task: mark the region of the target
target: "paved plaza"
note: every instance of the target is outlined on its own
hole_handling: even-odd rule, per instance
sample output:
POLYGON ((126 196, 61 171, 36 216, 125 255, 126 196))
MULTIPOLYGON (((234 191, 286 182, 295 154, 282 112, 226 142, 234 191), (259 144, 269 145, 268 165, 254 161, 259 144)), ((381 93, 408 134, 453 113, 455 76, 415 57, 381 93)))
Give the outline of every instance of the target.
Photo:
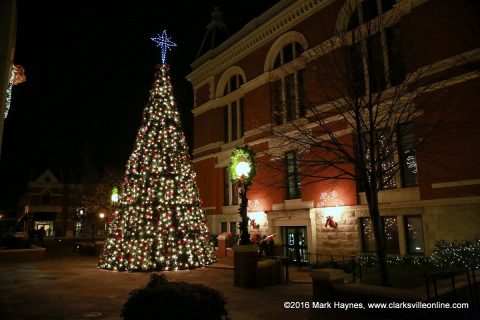
MULTIPOLYGON (((122 307, 132 289, 143 287, 148 281, 151 273, 132 273, 107 271, 97 268, 95 257, 69 253, 60 255, 50 256, 41 261, 28 262, 0 263, 0 319, 84 319, 88 318, 103 319, 119 319, 122 307)), ((234 319, 313 319, 308 310, 283 310, 283 302, 287 300, 310 301, 312 296, 312 284, 300 283, 254 289, 242 289, 233 286, 233 269, 224 268, 220 263, 218 268, 208 268, 170 272, 166 273, 168 279, 202 284, 220 290, 226 297, 229 316, 234 319)))
MULTIPOLYGON (((23 262, 0 262, 0 319, 19 319, 52 320, 67 319, 71 320, 82 319, 120 319, 121 310, 131 290, 145 286, 149 279, 151 273, 133 273, 108 271, 97 268, 97 260, 94 256, 80 255, 72 251, 52 252, 47 250, 47 257, 41 261, 23 262)), ((359 311, 296 309, 284 309, 283 304, 290 301, 301 302, 312 302, 312 285, 309 281, 308 273, 299 271, 295 268, 290 268, 292 283, 253 289, 238 288, 233 286, 233 271, 230 260, 221 260, 212 267, 200 269, 171 272, 166 273, 168 280, 203 284, 221 291, 226 298, 229 315, 231 320, 258 319, 337 319, 395 319, 399 312, 387 314, 381 312, 369 313, 359 311)))

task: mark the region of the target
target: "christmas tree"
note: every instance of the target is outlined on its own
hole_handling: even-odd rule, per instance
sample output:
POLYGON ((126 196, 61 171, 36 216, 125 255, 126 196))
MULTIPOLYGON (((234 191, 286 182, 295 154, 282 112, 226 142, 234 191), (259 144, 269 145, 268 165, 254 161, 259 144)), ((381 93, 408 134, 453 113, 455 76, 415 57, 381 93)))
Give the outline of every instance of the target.
POLYGON ((127 165, 119 203, 109 224, 108 235, 99 263, 100 268, 125 271, 142 271, 173 270, 203 267, 215 262, 215 254, 209 239, 205 216, 202 210, 197 186, 179 116, 174 100, 169 74, 169 67, 165 62, 165 53, 169 45, 174 45, 163 32, 161 44, 163 64, 157 68, 153 85, 148 103, 144 111, 141 128, 138 132, 135 146, 127 165))

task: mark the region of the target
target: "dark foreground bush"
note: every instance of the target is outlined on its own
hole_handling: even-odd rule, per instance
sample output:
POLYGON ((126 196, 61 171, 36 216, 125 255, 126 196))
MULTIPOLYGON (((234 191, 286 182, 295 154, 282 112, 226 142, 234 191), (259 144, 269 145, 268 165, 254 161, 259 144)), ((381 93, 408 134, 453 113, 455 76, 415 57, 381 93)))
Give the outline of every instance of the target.
POLYGON ((184 282, 168 282, 164 275, 152 274, 150 281, 145 288, 133 290, 123 308, 122 315, 125 320, 152 319, 191 319, 206 320, 227 319, 227 312, 225 307, 226 301, 222 294, 217 290, 198 284, 191 284, 184 282))

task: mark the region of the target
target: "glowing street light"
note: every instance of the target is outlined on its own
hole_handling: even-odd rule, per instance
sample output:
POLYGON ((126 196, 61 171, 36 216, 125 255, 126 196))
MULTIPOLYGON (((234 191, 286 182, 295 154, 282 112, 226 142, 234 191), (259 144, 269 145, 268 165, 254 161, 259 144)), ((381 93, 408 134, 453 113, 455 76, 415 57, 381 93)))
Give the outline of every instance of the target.
POLYGON ((105 235, 106 233, 106 223, 104 219, 106 215, 104 214, 106 213, 100 212, 99 214, 99 218, 103 220, 103 231, 105 235))
POLYGON ((248 160, 243 160, 239 162, 238 163, 235 168, 235 171, 238 178, 245 177, 247 177, 249 174, 251 170, 250 162, 249 164, 247 161, 248 160))
POLYGON ((118 189, 117 187, 113 187, 111 197, 111 202, 115 205, 118 201, 119 200, 118 189))

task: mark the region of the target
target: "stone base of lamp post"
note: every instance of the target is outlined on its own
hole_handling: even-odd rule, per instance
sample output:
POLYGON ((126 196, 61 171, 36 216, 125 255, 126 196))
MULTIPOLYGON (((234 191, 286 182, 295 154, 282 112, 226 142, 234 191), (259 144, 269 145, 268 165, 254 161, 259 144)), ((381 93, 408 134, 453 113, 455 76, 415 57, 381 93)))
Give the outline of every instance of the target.
POLYGON ((251 288, 256 287, 257 266, 258 254, 258 245, 236 245, 233 247, 234 255, 234 286, 239 287, 247 288, 251 288))

